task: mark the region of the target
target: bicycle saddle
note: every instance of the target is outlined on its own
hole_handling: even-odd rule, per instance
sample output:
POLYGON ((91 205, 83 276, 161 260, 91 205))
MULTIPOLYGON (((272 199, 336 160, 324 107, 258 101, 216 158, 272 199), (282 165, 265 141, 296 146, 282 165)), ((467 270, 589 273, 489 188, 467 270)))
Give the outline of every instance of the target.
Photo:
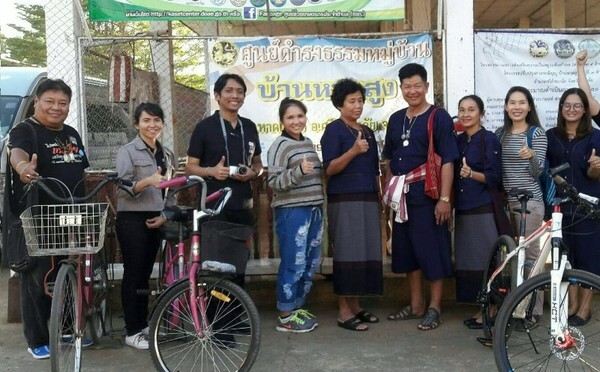
POLYGON ((529 199, 533 198, 533 192, 528 190, 516 188, 512 188, 509 192, 509 196, 515 197, 518 199, 524 198, 529 199))
POLYGON ((171 206, 163 209, 163 215, 170 221, 181 222, 183 223, 191 221, 193 217, 193 213, 194 209, 193 207, 185 206, 171 206))

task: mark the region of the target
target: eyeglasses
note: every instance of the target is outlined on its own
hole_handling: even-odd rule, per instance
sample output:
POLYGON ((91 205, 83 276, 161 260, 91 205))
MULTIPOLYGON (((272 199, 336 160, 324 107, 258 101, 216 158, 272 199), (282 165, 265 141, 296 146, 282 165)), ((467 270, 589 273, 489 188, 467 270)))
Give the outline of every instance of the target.
POLYGON ((583 108, 583 104, 579 103, 572 104, 568 103, 564 103, 566 104, 562 104, 562 109, 567 111, 572 109, 576 111, 578 111, 582 109, 583 108))

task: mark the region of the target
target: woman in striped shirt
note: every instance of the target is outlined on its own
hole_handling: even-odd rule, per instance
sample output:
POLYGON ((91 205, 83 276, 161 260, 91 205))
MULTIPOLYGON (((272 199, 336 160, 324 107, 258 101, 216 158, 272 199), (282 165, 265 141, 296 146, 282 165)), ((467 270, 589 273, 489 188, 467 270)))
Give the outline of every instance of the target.
POLYGON ((313 330, 318 325, 315 317, 307 311, 301 309, 312 284, 312 278, 320 262, 322 242, 323 216, 322 206, 324 201, 322 181, 322 167, 311 140, 302 135, 306 125, 306 106, 298 100, 286 98, 280 103, 279 116, 284 128, 283 132, 273 143, 268 151, 268 184, 273 190, 272 206, 275 214, 275 228, 278 238, 281 261, 278 274, 277 293, 277 307, 280 312, 276 329, 283 332, 305 333, 313 330))
MULTIPOLYGON (((505 99, 504 126, 496 131, 502 145, 502 175, 504 188, 508 191, 514 188, 524 189, 533 192, 533 197, 528 203, 527 208, 530 212, 527 219, 525 235, 529 235, 539 227, 543 221, 545 209, 542 191, 537 179, 543 172, 547 146, 547 138, 539 120, 532 95, 528 89, 520 86, 510 87, 505 99)), ((520 213, 516 211, 521 207, 516 197, 508 196, 511 224, 517 237, 520 220, 520 213)), ((526 250, 525 278, 539 255, 539 245, 537 241, 526 250)), ((534 315, 541 315, 542 296, 538 296, 538 302, 534 311, 534 315)))

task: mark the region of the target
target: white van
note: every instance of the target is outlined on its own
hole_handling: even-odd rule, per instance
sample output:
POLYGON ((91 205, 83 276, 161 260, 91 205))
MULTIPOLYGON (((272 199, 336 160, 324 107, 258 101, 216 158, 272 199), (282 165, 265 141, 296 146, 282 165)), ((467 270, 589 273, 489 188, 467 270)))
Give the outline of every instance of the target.
POLYGON ((3 140, 12 126, 32 115, 34 111, 33 105, 36 91, 40 83, 47 78, 46 69, 29 67, 0 67, 0 139, 3 140))

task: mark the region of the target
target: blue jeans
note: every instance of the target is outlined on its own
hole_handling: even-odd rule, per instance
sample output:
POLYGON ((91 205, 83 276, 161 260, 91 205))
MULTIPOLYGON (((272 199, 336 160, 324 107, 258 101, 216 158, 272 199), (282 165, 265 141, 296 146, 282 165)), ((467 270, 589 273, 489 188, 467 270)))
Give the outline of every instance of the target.
POLYGON ((311 288, 313 276, 317 269, 320 262, 322 242, 323 220, 322 206, 306 206, 308 207, 275 208, 275 228, 279 243, 281 262, 279 267, 277 289, 277 309, 283 312, 290 311, 303 306, 307 295, 311 288))

